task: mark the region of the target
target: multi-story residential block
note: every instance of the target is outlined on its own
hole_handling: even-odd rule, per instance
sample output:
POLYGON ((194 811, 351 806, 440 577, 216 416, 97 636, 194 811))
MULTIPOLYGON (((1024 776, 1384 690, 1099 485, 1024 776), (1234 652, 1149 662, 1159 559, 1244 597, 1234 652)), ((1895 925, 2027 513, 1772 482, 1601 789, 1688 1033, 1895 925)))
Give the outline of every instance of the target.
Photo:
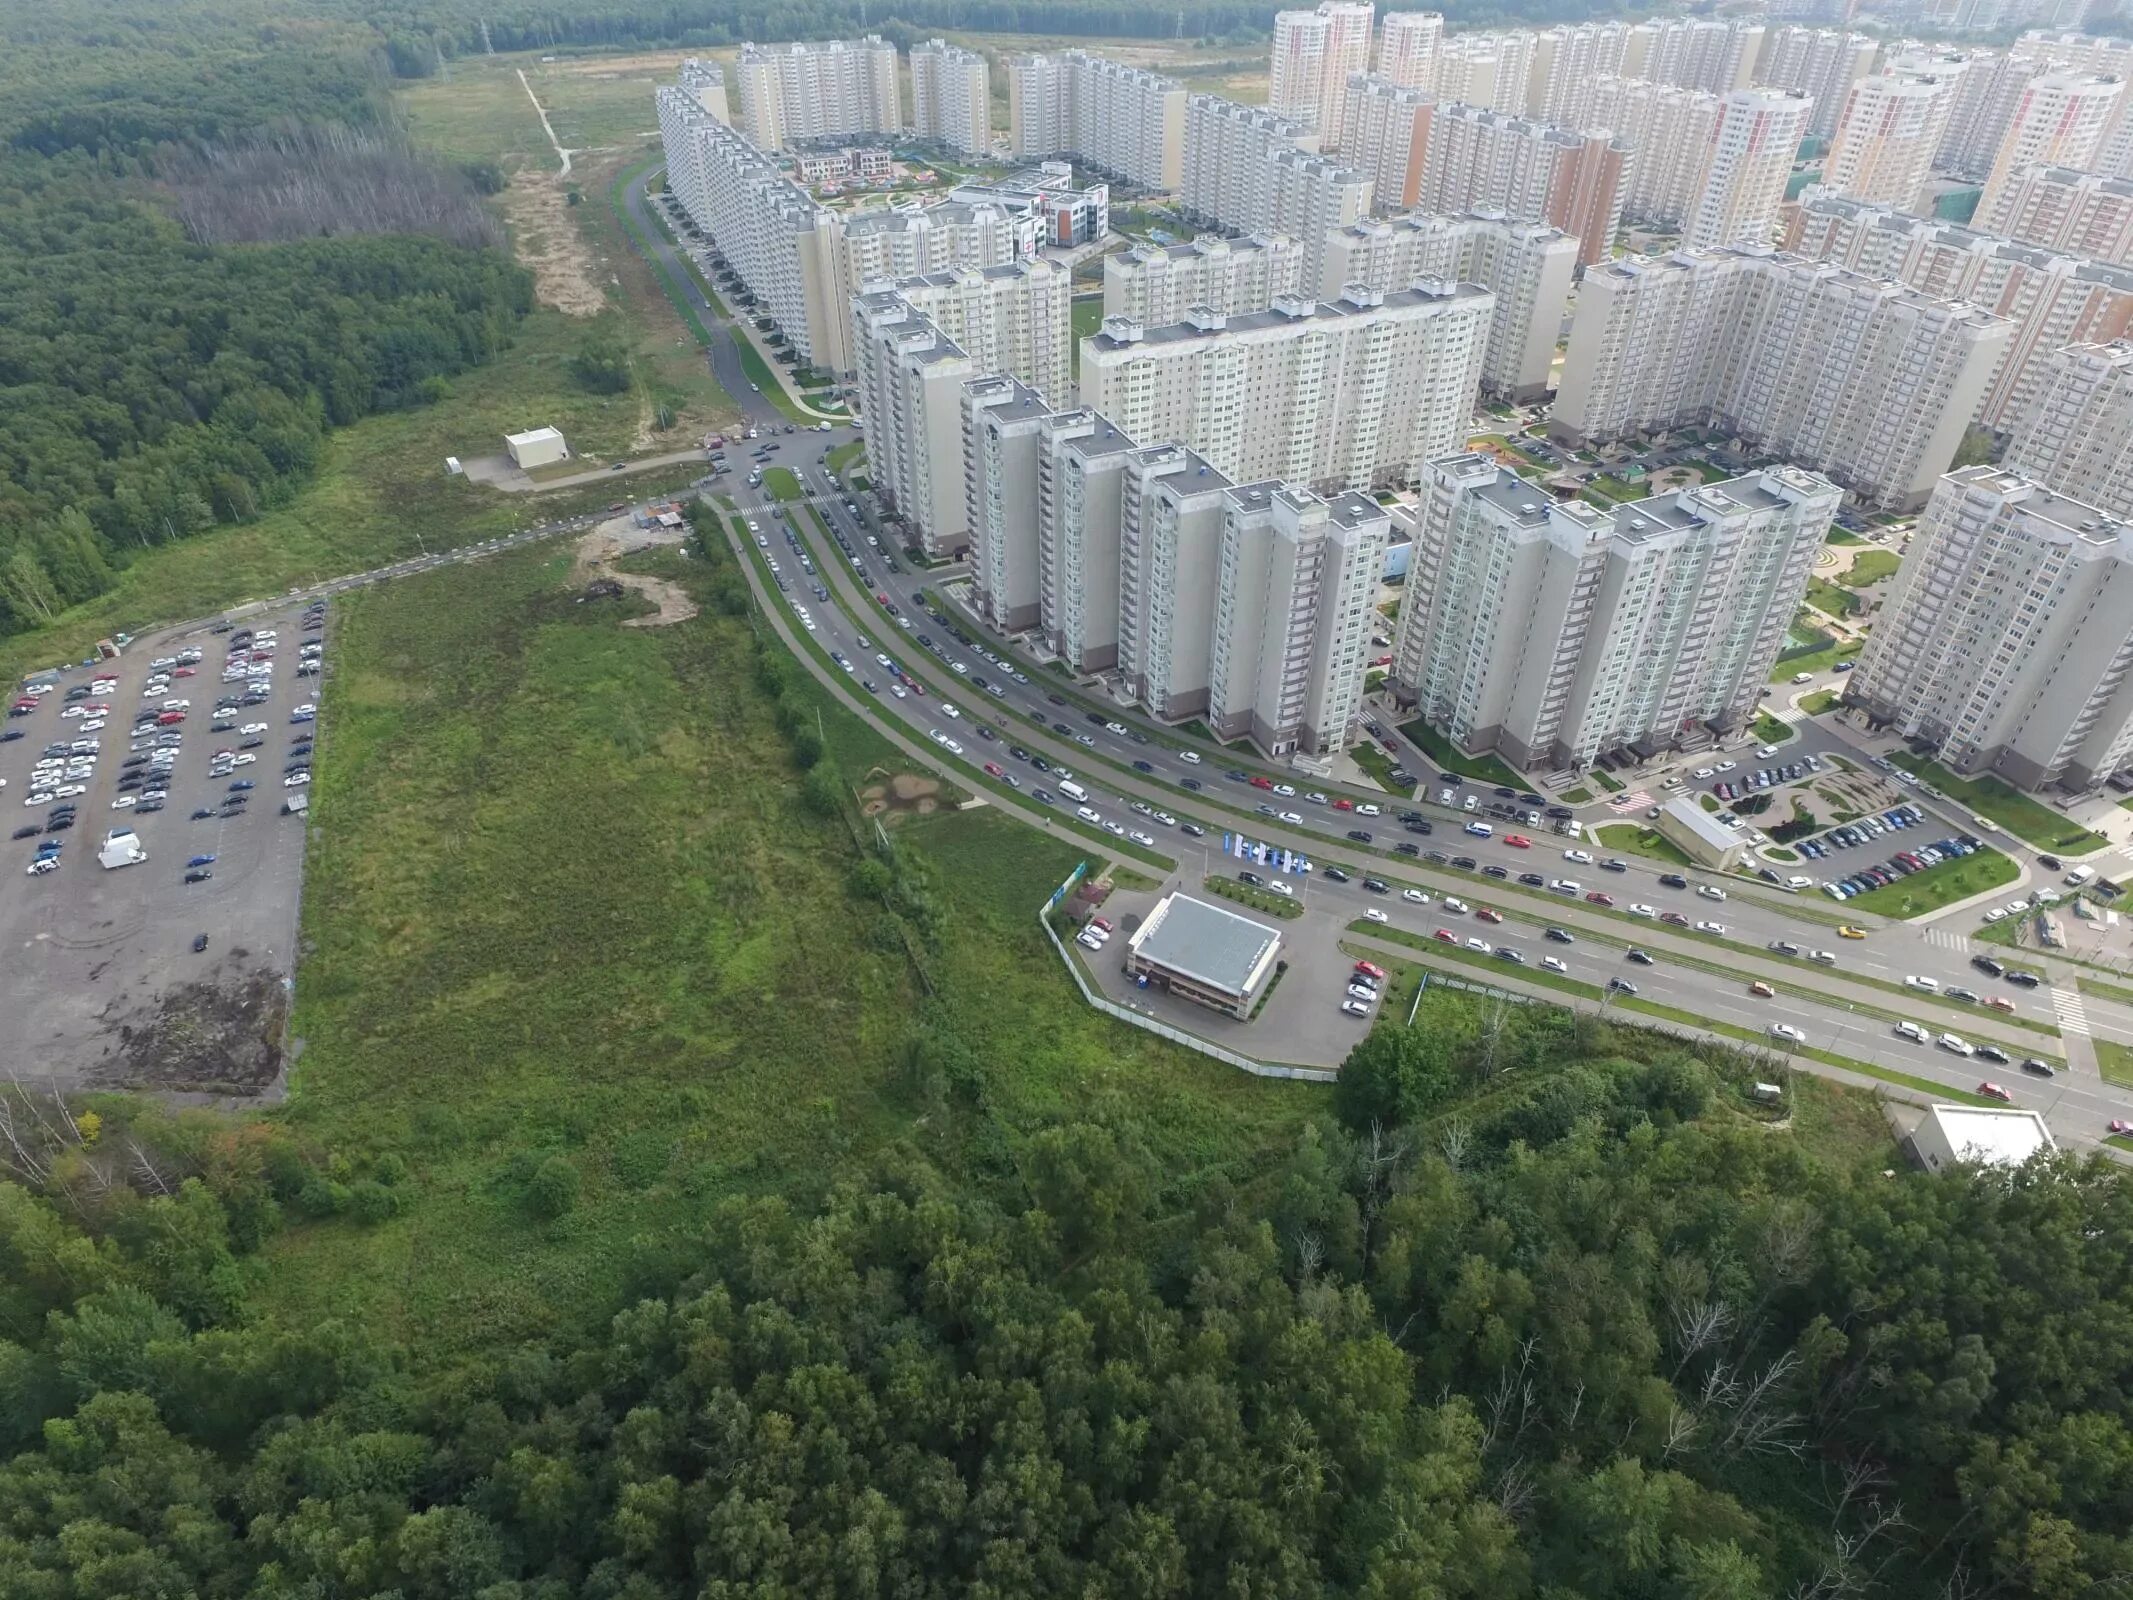
POLYGON ((1538 120, 1581 127, 1603 125, 1590 123, 1586 117, 1591 82, 1598 77, 1623 75, 1623 56, 1632 29, 1621 21, 1601 21, 1545 28, 1534 33, 1524 113, 1538 120))
POLYGON ((1683 243, 1695 247, 1768 244, 1776 235, 1780 208, 1811 107, 1802 93, 1786 90, 1742 90, 1725 94, 1701 196, 1683 226, 1683 243))
POLYGON ((1592 80, 1587 96, 1588 126, 1610 130, 1630 148, 1633 156, 1624 188, 1623 215, 1625 220, 1678 229, 1701 206, 1725 109, 1721 95, 1638 79, 1605 76, 1592 80))
POLYGON ((1233 239, 1204 234, 1186 243, 1166 246, 1136 245, 1104 257, 1104 317, 1122 317, 1145 326, 1164 326, 1181 321, 1190 307, 1203 306, 1225 315, 1258 311, 1269 307, 1276 296, 1307 293, 1301 277, 1302 256, 1295 240, 1285 235, 1255 234, 1233 239))
POLYGON ((1975 420, 1994 431, 2008 431, 2026 415, 2038 396, 2045 364, 2053 352, 2071 343, 2114 341, 2133 330, 2133 269, 2065 256, 1958 227, 1869 207, 1809 188, 1787 215, 1787 245, 1799 252, 1906 285, 1939 299, 1969 303, 2008 321, 2011 330, 2000 361, 1979 400, 1975 420))
POLYGON ((1858 80, 1851 87, 1822 171, 1822 186, 1860 200, 1912 212, 1920 208, 1933 160, 1941 146, 1966 62, 1959 59, 1936 64, 1918 56, 1899 57, 1889 70, 1858 80))
POLYGON ((1615 261, 1585 272, 1550 429, 1558 438, 1576 442, 1605 441, 1689 426, 1726 428, 1753 446, 1831 477, 1870 504, 1906 509, 1923 503, 1948 465, 2010 340, 2010 324, 1975 307, 1941 301, 1896 284, 1798 256, 1739 247, 1615 261))
POLYGON ((1054 410, 1045 396, 1001 373, 970 380, 963 392, 964 487, 974 593, 980 615, 1002 632, 1021 632, 1040 626, 1042 589, 1037 533, 1039 424, 1054 410))
POLYGON ((1309 131, 1262 108, 1247 107, 1212 95, 1193 95, 1188 104, 1185 169, 1178 199, 1184 210, 1222 229, 1240 233, 1283 233, 1294 239, 1301 254, 1303 282, 1316 282, 1320 249, 1327 232, 1367 216, 1371 205, 1371 182, 1365 174, 1297 147, 1311 138, 1309 131))
POLYGON ((1199 308, 1180 324, 1154 329, 1116 318, 1081 344, 1081 399, 1139 438, 1178 440, 1237 481, 1275 478, 1320 489, 1372 488, 1415 479, 1424 461, 1461 443, 1468 427, 1486 353, 1494 296, 1472 285, 1427 280, 1384 294, 1355 287, 1333 302, 1279 296, 1268 310, 1229 317, 1199 308))
POLYGON ((1071 164, 1048 160, 1031 169, 996 179, 974 179, 957 185, 950 193, 951 200, 994 203, 1036 219, 1035 238, 1047 247, 1071 247, 1102 240, 1109 232, 1109 185, 1102 183, 1076 183, 1071 164))
POLYGON ((1135 451, 1128 458, 1122 486, 1117 670, 1124 685, 1151 714, 1172 721, 1206 714, 1209 705, 1214 626, 1219 602, 1223 527, 1231 482, 1195 451, 1167 443, 1135 451))
POLYGON ((899 279, 892 291, 969 357, 976 373, 1006 373, 1042 393, 1067 398, 1072 392, 1071 274, 1066 268, 1044 258, 981 268, 969 268, 899 279))
POLYGON ((1345 91, 1350 76, 1368 71, 1374 6, 1367 0, 1322 0, 1315 10, 1276 12, 1271 56, 1268 110, 1318 134, 1318 149, 1330 153, 1344 149, 1345 91))
POLYGON ((1529 30, 1497 33, 1460 33, 1446 36, 1439 52, 1437 94, 1440 102, 1464 104, 1521 116, 1527 101, 1527 82, 1535 50, 1534 36, 1529 30))
POLYGON ((2054 493, 2091 505, 2119 520, 2133 522, 2133 342, 2075 344, 2053 352, 2042 362, 2034 400, 2015 428, 2005 459, 2012 468, 2050 487, 2054 493))
MULTIPOLYGON (((2098 77, 2115 78, 2130 85, 2118 100, 2090 168, 2115 177, 2133 177, 2133 40, 2046 28, 2023 33, 2014 48, 2016 52, 2047 61, 2057 68, 2098 77)), ((2066 160, 2065 165, 2079 166, 2083 163, 2066 160)))
POLYGON ((1767 32, 1761 21, 1676 18, 1652 19, 1629 28, 1619 66, 1619 74, 1721 94, 1748 87, 1757 80, 1754 73, 1767 32))
POLYGON ((1008 62, 1010 146, 1015 157, 1065 157, 1144 189, 1171 192, 1179 188, 1184 162, 1186 91, 1178 81, 1072 49, 1055 55, 1024 55, 1008 62))
POLYGON ((1989 176, 2031 80, 2052 68, 2048 60, 2024 54, 1969 51, 1969 64, 1959 80, 1947 127, 1933 165, 1938 171, 1979 182, 1989 176))
POLYGON ((2105 177, 2064 168, 2038 166, 2013 170, 1996 194, 1991 211, 1980 210, 1972 223, 1979 231, 2066 254, 2121 266, 2133 265, 2133 179, 2105 177))
POLYGON ((1444 41, 1444 17, 1436 12, 1389 12, 1380 19, 1378 52, 1373 70, 1377 76, 1393 84, 1433 92, 1437 89, 1439 55, 1444 41))
POLYGON ((1475 284, 1488 290, 1495 299, 1481 381, 1485 394, 1522 403, 1538 399, 1548 392, 1559 330, 1577 274, 1578 244, 1573 237, 1544 223, 1516 222, 1494 213, 1416 214, 1359 224, 1328 237, 1318 293, 1322 299, 1335 299, 1351 284, 1386 293, 1428 277, 1475 284))
POLYGON ((2023 90, 1986 182, 1978 210, 1987 213, 1995 208, 1999 192, 2020 169, 2038 165, 2070 167, 2079 170, 2099 170, 2106 136, 2115 127, 2127 86, 2124 79, 2057 70, 2035 75, 2023 90))
POLYGON ((1384 214, 1414 209, 1420 195, 1437 103, 1434 94, 1421 88, 1402 86, 1384 77, 1356 75, 1347 82, 1344 161, 1371 181, 1373 208, 1384 214))
POLYGON ((952 152, 987 159, 992 152, 989 66, 984 56, 936 38, 913 46, 909 56, 913 96, 912 130, 919 138, 935 141, 952 152))
POLYGON ((1578 238, 1583 266, 1606 259, 1620 224, 1624 194, 1633 158, 1626 142, 1605 132, 1585 133, 1467 105, 1440 103, 1433 117, 1418 204, 1428 211, 1494 210, 1522 220, 1543 220, 1578 238))
POLYGON ((1123 489, 1129 459, 1139 446, 1112 422, 1089 408, 1053 412, 1039 422, 1036 439, 1039 624, 1047 647, 1078 673, 1110 671, 1117 662, 1119 621, 1119 566, 1123 489))
POLYGON ((1825 139, 1833 134, 1852 84, 1872 72, 1881 47, 1871 36, 1837 29, 1790 26, 1771 29, 1757 57, 1754 81, 1767 87, 1799 91, 1812 103, 1806 132, 1825 139))
POLYGON ((1972 466, 1939 480, 1846 692, 1848 699, 1909 738, 1931 742, 1942 761, 1961 774, 1991 772, 2023 788, 2093 789, 2133 761, 2133 528, 2016 472, 1972 466))
POLYGON ((690 57, 681 63, 677 77, 677 87, 688 94, 700 108, 721 123, 731 123, 724 70, 718 63, 690 57))
POLYGON ((859 134, 900 132, 902 125, 896 47, 875 35, 860 39, 743 46, 733 69, 743 130, 760 150, 784 150, 809 141, 848 138, 859 134))
POLYGON ((1210 652, 1207 720, 1219 738, 1249 737, 1268 755, 1322 755, 1346 748, 1359 719, 1363 673, 1375 614, 1373 605, 1389 530, 1388 512, 1367 496, 1347 492, 1324 499, 1288 482, 1263 482, 1227 491, 1210 652))
POLYGON ((775 159, 705 109, 691 90, 670 86, 659 91, 657 105, 671 188, 697 227, 716 245, 767 314, 779 325, 802 360, 832 372, 848 372, 848 288, 844 281, 841 221, 782 173, 775 159))
POLYGON ((1582 769, 1616 749, 1646 757, 1751 721, 1810 577, 1811 564, 1842 498, 1834 483, 1791 466, 1604 509, 1556 499, 1482 454, 1458 454, 1431 463, 1412 513, 1413 551, 1395 646, 1392 689, 1469 754, 1500 753, 1521 768, 1582 769))
POLYGON ((885 505, 905 519, 928 555, 945 559, 960 555, 970 542, 963 451, 963 390, 977 372, 970 358, 895 291, 878 291, 855 296, 852 303, 859 397, 867 424, 866 443, 870 482, 885 505))
POLYGON ((950 200, 931 204, 903 203, 862 211, 830 213, 829 226, 840 241, 844 285, 852 292, 884 279, 895 280, 971 266, 991 266, 1034 257, 1040 238, 1036 218, 1026 210, 987 201, 950 200))

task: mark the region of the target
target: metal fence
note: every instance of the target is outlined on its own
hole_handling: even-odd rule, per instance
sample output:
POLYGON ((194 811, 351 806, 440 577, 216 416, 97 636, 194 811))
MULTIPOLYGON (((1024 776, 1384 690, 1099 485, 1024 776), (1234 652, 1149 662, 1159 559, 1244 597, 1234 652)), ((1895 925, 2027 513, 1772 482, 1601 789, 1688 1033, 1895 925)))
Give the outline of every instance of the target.
POLYGON ((1089 1006, 1111 1017, 1256 1076, 1328 1084, 1336 1083, 1340 1075, 1336 1070, 1283 1066, 1260 1062, 1117 1003, 1093 989, 1047 917, 1049 903, 1036 911, 1039 924, 1089 1006))

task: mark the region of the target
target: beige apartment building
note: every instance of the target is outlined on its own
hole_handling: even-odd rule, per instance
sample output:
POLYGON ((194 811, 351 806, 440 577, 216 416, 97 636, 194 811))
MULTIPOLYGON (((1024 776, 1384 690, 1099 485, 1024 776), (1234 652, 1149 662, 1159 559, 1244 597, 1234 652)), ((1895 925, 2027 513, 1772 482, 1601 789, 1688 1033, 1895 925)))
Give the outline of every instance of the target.
POLYGON ((1683 243, 1693 247, 1768 244, 1776 237, 1784 194, 1811 107, 1804 96, 1793 90, 1746 90, 1725 94, 1699 202, 1684 220, 1683 243))
POLYGON ((897 132, 902 129, 896 47, 875 35, 858 39, 743 46, 733 68, 742 128, 758 149, 781 152, 814 141, 897 132))
POLYGON ((1366 0, 1322 0, 1314 11, 1288 10, 1275 13, 1267 106, 1270 111, 1317 134, 1319 151, 1330 153, 1344 150, 1345 88, 1350 76, 1369 70, 1374 6, 1366 0))
POLYGON ((2013 169, 1995 195, 1991 210, 1980 208, 1972 224, 1978 231, 2070 255, 2119 266, 2133 265, 2133 179, 2108 177, 2061 167, 2037 166, 2013 169))
POLYGON ((983 159, 992 154, 990 76, 988 63, 982 55, 935 38, 914 46, 909 56, 913 99, 912 130, 917 137, 937 143, 953 153, 983 159))
POLYGON ((1872 72, 1881 52, 1878 42, 1868 35, 1838 29, 1783 25, 1770 30, 1758 54, 1753 78, 1761 86, 1799 91, 1812 102, 1806 132, 1825 139, 1832 135, 1853 83, 1872 72))
POLYGON ((2106 344, 2073 344, 2053 352, 2042 363, 2034 403, 2016 425, 2006 455, 2007 464, 2069 499, 2094 506, 2107 516, 2133 523, 2133 343, 2121 342, 2106 344))
POLYGON ((1821 184, 1830 190, 1866 202, 1911 212, 1920 209, 1935 156, 1941 147, 1962 77, 1961 66, 1950 62, 1929 71, 1923 59, 1905 58, 1890 70, 1858 80, 1851 87, 1823 166, 1821 184))
POLYGON ((1445 38, 1444 17, 1436 12, 1389 12, 1380 19, 1378 51, 1371 71, 1392 84, 1434 92, 1438 84, 1438 60, 1445 38))
POLYGON ((1053 55, 1025 55, 1008 62, 1010 147, 1016 158, 1065 157, 1145 190, 1175 192, 1183 179, 1186 91, 1178 81, 1074 49, 1053 55))

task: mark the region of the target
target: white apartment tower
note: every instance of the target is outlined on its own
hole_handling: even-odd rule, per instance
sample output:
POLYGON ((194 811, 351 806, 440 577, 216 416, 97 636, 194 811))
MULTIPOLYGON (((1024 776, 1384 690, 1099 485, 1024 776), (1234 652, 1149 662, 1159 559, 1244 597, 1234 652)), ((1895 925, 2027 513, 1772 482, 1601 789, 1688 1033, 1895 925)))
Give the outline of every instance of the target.
POLYGON ((2120 342, 2109 344, 2075 344, 2054 352, 2045 360, 2034 403, 2016 427, 2005 458, 2011 467, 2072 500, 2086 503, 2119 520, 2133 522, 2133 343, 2120 342))
POLYGON ((1374 5, 1365 0, 1325 0, 1313 11, 1291 10, 1276 13, 1270 64, 1269 110, 1318 134, 1318 148, 1329 153, 1343 149, 1346 85, 1351 75, 1368 72, 1374 5))
POLYGON ((1948 475, 1935 487, 1846 696, 1908 737, 1931 742, 1946 765, 1961 773, 1991 772, 2023 788, 2094 789, 2133 761, 2133 528, 2015 472, 1975 466, 1948 475))
POLYGON ((1683 228, 1683 243, 1696 248, 1739 244, 1766 245, 1776 234, 1780 207, 1812 105, 1802 93, 1785 90, 1742 90, 1725 94, 1702 194, 1683 228))
POLYGON ((1473 286, 1425 279, 1414 286, 1380 294, 1357 287, 1331 303, 1283 295, 1264 311, 1229 317, 1200 307, 1183 323, 1155 329, 1115 318, 1082 344, 1081 397, 1138 438, 1182 441, 1235 481, 1274 479, 1320 489, 1373 488, 1413 480, 1426 460, 1464 442, 1486 354, 1494 297, 1473 286))
POLYGON ((1310 137, 1302 127, 1261 108, 1246 107, 1212 95, 1193 95, 1188 102, 1183 180, 1178 193, 1182 208, 1224 230, 1241 233, 1283 233, 1294 239, 1301 254, 1303 282, 1315 282, 1325 233, 1367 216, 1372 198, 1370 178, 1352 168, 1298 148, 1298 141, 1310 137))
POLYGON ((1418 203, 1427 162, 1436 98, 1429 90, 1399 85, 1386 77, 1359 75, 1348 80, 1346 101, 1344 161, 1371 181, 1373 208, 1383 214, 1411 210, 1418 203))
POLYGON ((1623 74, 1623 54, 1632 30, 1620 21, 1604 21, 1552 27, 1535 32, 1524 113, 1538 120, 1581 126, 1605 126, 1589 122, 1586 117, 1590 85, 1597 77, 1623 74))
POLYGON ((1790 26, 1773 29, 1764 42, 1756 63, 1756 82, 1771 88, 1795 90, 1806 95, 1812 104, 1806 132, 1825 139, 1833 134, 1853 83, 1872 72, 1880 45, 1868 35, 1833 29, 1790 26))
POLYGON ((917 137, 935 142, 952 152, 979 158, 989 157, 992 151, 989 66, 982 55, 935 38, 914 46, 909 56, 913 97, 912 129, 917 137))
POLYGON ((1904 510, 1923 504, 1949 463, 2010 340, 2010 324, 1973 306, 1954 304, 1825 263, 1765 250, 1734 248, 1619 260, 1586 271, 1550 427, 1556 437, 1573 442, 1608 440, 1690 426, 1719 427, 1837 481, 1870 504, 1904 510))
POLYGON ((2038 166, 2014 169, 1996 193, 1991 211, 1980 209, 1972 224, 1981 232, 2113 265, 2133 265, 2133 179, 2106 177, 2065 168, 2038 166))
POLYGON ((1038 423, 1036 443, 1037 511, 1035 519, 1039 584, 1039 625, 1048 648, 1077 673, 1105 672, 1116 665, 1118 648, 1120 544, 1123 489, 1128 459, 1138 447, 1124 432, 1096 412, 1083 408, 1052 413, 1038 423))
POLYGON ((1608 256, 1621 220, 1623 197, 1634 157, 1626 142, 1603 131, 1587 133, 1465 105, 1440 102, 1432 119, 1417 204, 1436 213, 1486 209, 1524 220, 1543 220, 1580 239, 1580 263, 1588 266, 1608 256))
POLYGON ((691 97, 699 108, 721 123, 731 123, 724 70, 715 62, 689 58, 681 63, 677 78, 677 87, 691 97))
POLYGON ((1024 55, 1008 62, 1010 139, 1011 152, 1018 158, 1060 157, 1073 160, 1144 189, 1174 192, 1181 182, 1184 155, 1186 90, 1177 81, 1072 49, 1055 55, 1024 55))
POLYGON ((1544 223, 1515 222, 1496 213, 1418 214, 1359 224, 1328 237, 1318 293, 1334 299, 1350 284, 1385 293, 1428 277, 1475 284, 1489 291, 1495 299, 1481 381, 1484 394, 1521 403, 1540 399, 1548 392, 1560 325, 1576 278, 1579 245, 1573 237, 1544 223))
POLYGON ((1662 18, 1629 27, 1619 68, 1620 74, 1722 94, 1756 83, 1755 71, 1767 33, 1761 21, 1662 18))
POLYGON ((1622 208, 1625 220, 1678 229, 1701 206, 1726 105, 1721 95, 1631 78, 1604 76, 1591 82, 1589 97, 1591 126, 1609 128, 1632 151, 1622 208))
POLYGON ((1435 92, 1438 80, 1438 60, 1444 39, 1444 17, 1438 12, 1388 12, 1380 19, 1378 52, 1373 72, 1394 85, 1435 92))
POLYGON ((2097 171, 2106 136, 2119 118, 2126 80, 2066 71, 2053 71, 2031 78, 2021 95, 2008 131, 2002 140, 1978 208, 1980 214, 1994 210, 1999 192, 2019 170, 2039 164, 2097 171))
POLYGON ((1446 36, 1439 52, 1436 94, 1442 102, 1470 105, 1521 116, 1527 101, 1527 82, 1535 51, 1534 35, 1527 31, 1496 33, 1460 33, 1446 36))
POLYGON ((899 279, 892 286, 894 293, 968 355, 976 372, 1003 372, 1044 394, 1066 397, 1072 393, 1071 273, 1060 264, 1040 258, 980 268, 969 267, 899 279))
POLYGON ((1915 71, 1893 70, 1861 79, 1852 86, 1823 166, 1821 183, 1827 188, 1861 200, 1906 211, 1919 210, 1934 157, 1941 146, 1960 82, 1961 71, 1915 71))
POLYGON ((867 423, 866 444, 870 481, 885 505, 906 520, 929 556, 952 559, 969 545, 963 450, 962 390, 976 373, 970 358, 893 290, 854 296, 852 308, 859 394, 867 423))
POLYGON ((896 47, 875 35, 860 39, 764 45, 744 43, 734 67, 742 125, 751 140, 764 151, 783 150, 814 141, 902 130, 896 47))
POLYGON ((1044 396, 1002 373, 970 380, 963 390, 963 444, 967 525, 975 599, 980 614, 998 631, 1013 633, 1036 628, 1041 620, 1042 583, 1037 534, 1039 425, 1053 410, 1044 396))
POLYGON ((1325 499, 1288 483, 1267 482, 1232 488, 1226 495, 1210 653, 1207 721, 1220 739, 1250 737, 1267 755, 1323 755, 1345 748, 1359 717, 1363 674, 1375 612, 1373 606, 1389 530, 1389 515, 1369 497, 1348 492, 1325 499))
POLYGON ((1752 720, 1841 494, 1834 484, 1798 468, 1784 467, 1603 510, 1555 498, 1481 454, 1459 454, 1431 463, 1412 517, 1414 546, 1391 670, 1394 691, 1469 754, 1501 753, 1520 768, 1583 769, 1610 751, 1626 749, 1644 757, 1752 720))
POLYGON ((1157 717, 1173 721, 1206 714, 1209 703, 1214 626, 1219 604, 1223 526, 1231 482, 1193 450, 1169 443, 1130 453, 1122 482, 1120 540, 1118 674, 1137 701, 1157 717))
POLYGON ((1164 246, 1140 244, 1104 257, 1104 315, 1157 327, 1182 322, 1190 308, 1202 305, 1224 316, 1265 310, 1277 296, 1309 292, 1301 277, 1301 253, 1295 241, 1286 235, 1256 234, 1233 239, 1203 234, 1186 243, 1164 246))

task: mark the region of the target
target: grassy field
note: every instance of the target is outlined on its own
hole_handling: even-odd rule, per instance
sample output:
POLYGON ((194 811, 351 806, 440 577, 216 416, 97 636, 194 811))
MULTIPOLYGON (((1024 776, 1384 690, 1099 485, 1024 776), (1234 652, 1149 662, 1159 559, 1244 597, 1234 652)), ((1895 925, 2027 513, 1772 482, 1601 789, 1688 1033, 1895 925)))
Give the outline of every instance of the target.
POLYGON ((1285 919, 1301 917, 1304 908, 1297 899, 1244 883, 1232 877, 1209 876, 1203 879, 1203 886, 1208 892, 1231 900, 1259 913, 1285 919))
POLYGON ((1689 857, 1676 845, 1653 829, 1636 823, 1617 823, 1600 826, 1592 830, 1593 837, 1607 849, 1635 854, 1684 867, 1693 865, 1689 857))
POLYGON ((1857 594, 1829 580, 1817 577, 1810 580, 1805 597, 1807 604, 1831 617, 1842 619, 1848 618, 1862 608, 1862 602, 1857 594))
POLYGON ((1790 683, 1795 674, 1802 672, 1818 673, 1830 670, 1840 661, 1855 658, 1863 648, 1863 641, 1849 641, 1832 644, 1807 653, 1789 658, 1781 658, 1773 669, 1770 681, 1774 684, 1790 683))
POLYGON ((1863 550, 1854 558, 1849 568, 1837 577, 1837 582, 1851 589, 1865 588, 1894 575, 1899 565, 1899 557, 1893 552, 1883 549, 1863 550))
POLYGON ((1799 703, 1801 710, 1812 716, 1821 715, 1833 709, 1839 702, 1839 696, 1836 691, 1822 690, 1802 697, 1799 703))
POLYGON ((1400 731, 1430 758, 1437 770, 1455 772, 1485 783, 1524 787, 1523 780, 1505 764, 1493 756, 1469 757, 1460 754, 1451 742, 1420 717, 1400 725, 1400 731))
POLYGON ((1762 744, 1779 745, 1792 738, 1795 731, 1793 726, 1780 720, 1766 711, 1758 711, 1750 730, 1762 744))
POLYGON ((1949 799, 2000 824, 2011 833, 2040 850, 2079 855, 2105 848, 2109 841, 2069 820, 1999 779, 1988 776, 1973 778, 1959 777, 1933 761, 1902 751, 1892 751, 1889 758, 1898 766, 1938 787, 1949 799))
POLYGON ((2133 1086, 2133 1047, 2097 1037, 2091 1041, 2097 1060, 2100 1074, 2106 1081, 2123 1086, 2133 1086))
POLYGON ((2014 860, 1988 846, 1971 855, 1940 863, 1842 903, 1848 912, 1864 911, 1900 919, 1918 916, 2013 881, 2020 873, 2014 860))
MULTIPOLYGON (((670 629, 621 628, 635 601, 575 605, 563 554, 526 552, 352 598, 340 619, 307 888, 296 1029, 306 1045, 286 1119, 326 1150, 400 1153, 417 1175, 417 1204, 384 1228, 301 1227, 278 1239, 262 1292, 268 1314, 298 1322, 338 1315, 439 1351, 598 1323, 651 1263, 674 1259, 718 1197, 737 1190, 806 1189, 901 1139, 982 1178, 1004 1168, 1022 1131, 1099 1104, 1129 1112, 1183 1186, 1216 1169, 1244 1179, 1322 1096, 1241 1076, 1083 1010, 1033 924, 1036 904, 1086 851, 984 812, 907 816, 893 836, 932 866, 941 942, 914 961, 908 923, 857 892, 854 821, 818 819, 801 806, 799 774, 753 673, 750 622, 711 609, 670 629), (579 1208, 555 1223, 532 1219, 523 1200, 526 1173, 550 1153, 569 1158, 585 1182, 579 1208)), ((802 681, 790 694, 819 719, 828 761, 853 785, 890 757, 886 745, 802 681)), ((637 561, 701 594, 706 563, 664 553, 637 561)))

